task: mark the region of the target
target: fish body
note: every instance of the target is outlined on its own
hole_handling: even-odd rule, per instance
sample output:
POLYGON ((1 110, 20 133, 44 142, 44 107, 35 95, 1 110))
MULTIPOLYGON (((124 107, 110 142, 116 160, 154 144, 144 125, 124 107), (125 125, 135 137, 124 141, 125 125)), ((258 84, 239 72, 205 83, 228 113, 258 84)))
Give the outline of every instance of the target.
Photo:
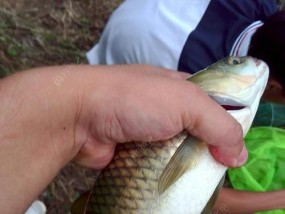
MULTIPOLYGON (((219 163, 213 158, 208 149, 207 144, 184 132, 168 140, 159 142, 132 142, 118 145, 113 159, 109 165, 102 170, 91 192, 86 195, 87 205, 83 197, 76 202, 73 207, 73 213, 97 213, 110 214, 115 213, 146 214, 171 214, 200 213, 211 208, 204 209, 226 171, 227 167, 219 163), (84 212, 78 212, 80 205, 84 212)), ((211 97, 222 106, 235 106, 227 110, 242 126, 245 135, 249 129, 257 109, 259 101, 265 88, 269 73, 267 65, 263 62, 251 57, 227 57, 199 72, 188 79, 198 85, 211 97)))

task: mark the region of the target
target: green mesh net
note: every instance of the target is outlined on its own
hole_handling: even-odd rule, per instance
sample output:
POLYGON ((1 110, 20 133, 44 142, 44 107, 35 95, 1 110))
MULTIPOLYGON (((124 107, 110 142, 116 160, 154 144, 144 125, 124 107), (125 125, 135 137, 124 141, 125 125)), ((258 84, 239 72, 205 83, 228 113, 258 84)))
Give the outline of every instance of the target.
MULTIPOLYGON (((253 191, 265 191, 276 190, 285 188, 285 130, 281 129, 285 127, 285 105, 283 105, 267 102, 261 102, 260 104, 252 126, 256 128, 251 128, 245 139, 246 144, 249 152, 249 158, 246 164, 242 167, 238 169, 228 169, 228 175, 231 183, 234 189, 253 191)), ((259 213, 274 214, 285 214, 285 210, 273 210, 275 211, 261 212, 259 213)))
MULTIPOLYGON (((268 127, 256 127, 250 129, 249 133, 246 135, 245 140, 249 153, 249 157, 247 163, 243 167, 235 169, 229 169, 228 172, 229 179, 234 189, 252 191, 265 191, 276 190, 285 188, 285 130, 280 128, 268 127)), ((285 214, 285 210, 273 210, 275 211, 261 212, 268 214, 285 214)))

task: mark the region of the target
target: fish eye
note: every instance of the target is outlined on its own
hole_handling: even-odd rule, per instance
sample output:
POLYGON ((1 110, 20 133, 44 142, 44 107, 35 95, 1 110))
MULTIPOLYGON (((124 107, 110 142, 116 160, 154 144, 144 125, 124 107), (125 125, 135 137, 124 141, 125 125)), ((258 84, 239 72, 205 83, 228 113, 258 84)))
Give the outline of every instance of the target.
POLYGON ((235 64, 239 64, 239 61, 235 59, 231 62, 235 65, 235 64))
POLYGON ((232 65, 236 65, 241 64, 241 60, 238 58, 229 58, 228 61, 228 63, 232 65))

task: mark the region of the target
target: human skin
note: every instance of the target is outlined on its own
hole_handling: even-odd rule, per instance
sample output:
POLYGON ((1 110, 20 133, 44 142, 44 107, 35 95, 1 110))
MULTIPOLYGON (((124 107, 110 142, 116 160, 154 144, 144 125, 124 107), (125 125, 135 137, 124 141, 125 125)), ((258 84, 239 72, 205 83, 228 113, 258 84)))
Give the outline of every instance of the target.
POLYGON ((285 209, 285 190, 272 191, 266 192, 259 192, 241 191, 235 190, 228 188, 223 188, 217 200, 213 213, 218 213, 225 214, 229 213, 234 214, 248 214, 263 211, 278 209, 285 209))
POLYGON ((97 66, 83 65, 72 65, 38 68, 20 72, 0 80, 0 172, 0 201, 1 213, 23 213, 33 201, 67 163, 73 160, 80 165, 97 169, 104 167, 112 158, 116 144, 134 141, 154 141, 167 139, 185 130, 210 144, 214 155, 217 160, 228 166, 239 166, 245 162, 247 155, 242 138, 242 130, 239 124, 228 114, 195 85, 185 80, 185 74, 148 66, 138 65, 97 66), (216 125, 219 117, 219 126, 216 125))

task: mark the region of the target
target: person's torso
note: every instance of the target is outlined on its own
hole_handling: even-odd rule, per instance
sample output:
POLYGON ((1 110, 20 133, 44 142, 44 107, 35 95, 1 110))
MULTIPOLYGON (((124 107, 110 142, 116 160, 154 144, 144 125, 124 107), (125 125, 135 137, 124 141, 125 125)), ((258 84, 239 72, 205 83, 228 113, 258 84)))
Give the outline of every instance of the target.
POLYGON ((97 59, 92 61, 97 64, 119 64, 142 63, 194 73, 202 69, 229 54, 237 38, 243 30, 255 21, 260 20, 273 13, 276 9, 274 2, 270 0, 226 0, 180 0, 176 1, 170 0, 152 0, 148 1, 138 0, 125 0, 112 15, 103 33, 99 42, 93 51, 97 54, 97 59))

